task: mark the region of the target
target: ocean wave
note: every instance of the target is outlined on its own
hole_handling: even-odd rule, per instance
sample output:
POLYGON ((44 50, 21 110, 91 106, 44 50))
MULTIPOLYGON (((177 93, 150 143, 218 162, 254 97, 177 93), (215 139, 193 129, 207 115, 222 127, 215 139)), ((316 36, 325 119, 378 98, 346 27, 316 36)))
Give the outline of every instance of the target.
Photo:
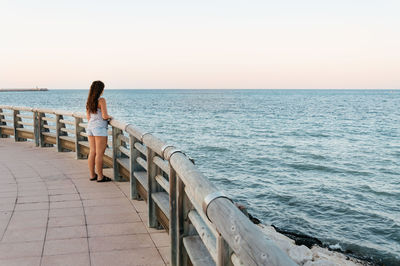
POLYGON ((361 176, 368 176, 372 175, 372 173, 364 171, 358 171, 327 166, 317 164, 299 163, 287 163, 285 165, 297 170, 306 171, 317 171, 329 173, 334 173, 347 174, 361 176))
POLYGON ((200 145, 199 150, 209 152, 229 152, 230 150, 228 148, 215 146, 201 146, 200 145))
POLYGON ((375 195, 381 196, 392 197, 396 197, 396 198, 400 197, 400 191, 393 191, 385 190, 387 191, 379 190, 375 189, 369 185, 365 184, 359 187, 359 189, 365 192, 367 192, 371 193, 375 195))

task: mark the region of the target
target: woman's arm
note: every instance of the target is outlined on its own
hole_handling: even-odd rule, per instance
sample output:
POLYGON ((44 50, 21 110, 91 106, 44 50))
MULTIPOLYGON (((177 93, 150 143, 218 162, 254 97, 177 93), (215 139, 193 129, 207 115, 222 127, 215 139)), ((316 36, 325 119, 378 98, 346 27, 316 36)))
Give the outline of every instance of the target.
POLYGON ((88 110, 86 110, 86 113, 87 121, 91 120, 90 119, 90 115, 88 110))
POLYGON ((101 110, 102 114, 102 118, 106 120, 107 119, 112 119, 112 118, 109 114, 108 116, 106 101, 104 98, 99 98, 99 106, 101 110))

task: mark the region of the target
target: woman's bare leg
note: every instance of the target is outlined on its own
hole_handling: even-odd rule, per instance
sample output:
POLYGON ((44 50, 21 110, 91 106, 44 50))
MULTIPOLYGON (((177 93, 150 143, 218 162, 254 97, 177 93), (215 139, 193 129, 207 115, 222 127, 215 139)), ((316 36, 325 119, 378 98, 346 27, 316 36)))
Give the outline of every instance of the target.
POLYGON ((95 162, 97 174, 98 174, 98 178, 96 179, 100 180, 103 179, 103 157, 107 144, 107 137, 99 136, 95 136, 96 152, 95 162))
POLYGON ((90 151, 88 157, 88 165, 90 173, 90 178, 94 178, 95 176, 95 166, 96 148, 96 144, 95 137, 93 136, 88 136, 90 151))

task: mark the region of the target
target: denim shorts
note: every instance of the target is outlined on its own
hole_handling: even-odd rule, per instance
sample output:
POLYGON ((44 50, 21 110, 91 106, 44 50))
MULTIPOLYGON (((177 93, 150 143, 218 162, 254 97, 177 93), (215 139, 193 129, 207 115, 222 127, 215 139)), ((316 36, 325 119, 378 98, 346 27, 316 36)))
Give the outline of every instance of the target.
POLYGON ((96 127, 94 128, 87 128, 86 131, 87 135, 90 136, 102 136, 106 137, 108 136, 108 132, 107 128, 103 127, 96 127))

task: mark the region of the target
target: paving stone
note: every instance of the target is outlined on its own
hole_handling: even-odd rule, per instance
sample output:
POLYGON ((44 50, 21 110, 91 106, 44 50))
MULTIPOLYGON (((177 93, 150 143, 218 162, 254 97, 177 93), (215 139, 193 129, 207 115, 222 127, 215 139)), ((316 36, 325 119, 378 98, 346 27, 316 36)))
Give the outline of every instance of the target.
POLYGON ((44 251, 43 255, 45 256, 52 255, 57 255, 66 254, 77 253, 88 252, 88 248, 87 239, 85 238, 75 238, 73 239, 49 240, 48 239, 45 243, 44 251))
POLYGON ((70 216, 66 217, 49 217, 48 225, 49 229, 51 227, 64 227, 68 226, 85 225, 85 217, 83 216, 70 216))
POLYGON ((124 214, 128 214, 132 213, 136 214, 136 212, 132 205, 128 206, 130 207, 122 206, 101 206, 85 207, 85 211, 86 215, 105 215, 124 214))
POLYGON ((120 266, 149 265, 155 266, 160 265, 165 265, 163 261, 156 248, 138 248, 140 249, 124 250, 117 250, 105 252, 91 252, 91 257, 92 265, 97 266, 103 266, 116 265, 120 266))
POLYGON ((47 222, 48 218, 47 215, 45 216, 37 216, 30 218, 27 220, 26 216, 17 218, 13 216, 10 221, 10 223, 8 227, 8 229, 16 229, 31 228, 35 228, 46 227, 47 222))
POLYGON ((34 242, 30 242, 12 243, 0 243, 0 259, 18 258, 25 257, 34 257, 41 256, 43 241, 38 241, 34 242))
POLYGON ((79 200, 75 200, 77 201, 66 201, 50 202, 50 209, 70 208, 77 207, 82 207, 82 202, 79 200))
POLYGON ((37 202, 35 203, 26 203, 16 204, 15 209, 16 212, 22 211, 33 210, 46 210, 50 207, 49 206, 48 202, 37 202))
POLYGON ((39 266, 40 264, 41 257, 40 256, 38 257, 26 257, 18 258, 4 259, 0 259, 0 265, 9 266, 39 266))
POLYGON ((90 251, 96 252, 103 251, 130 249, 149 247, 154 247, 153 241, 151 239, 148 234, 137 234, 135 235, 125 235, 113 236, 97 237, 93 237, 89 238, 89 243, 90 251))
POLYGON ((110 192, 104 193, 98 192, 95 192, 91 193, 80 193, 81 198, 85 200, 90 199, 100 199, 117 198, 125 198, 125 197, 122 193, 118 192, 114 192, 108 193, 110 192))
POLYGON ((87 237, 86 227, 84 225, 80 225, 81 226, 56 227, 49 227, 47 231, 46 240, 66 239, 77 238, 83 238, 87 237))
POLYGON ((3 238, 2 243, 23 242, 36 241, 44 241, 45 236, 46 232, 46 228, 44 227, 40 227, 42 228, 33 228, 13 229, 8 229, 5 233, 3 238))
POLYGON ((50 209, 49 216, 50 217, 62 217, 73 216, 77 216, 84 215, 83 208, 81 207, 76 207, 72 208, 64 208, 54 209, 50 209))
POLYGON ((49 200, 48 196, 46 195, 44 196, 36 196, 22 197, 18 197, 17 203, 27 203, 44 202, 48 202, 49 200))
POLYGON ((65 194, 63 195, 52 195, 50 196, 50 200, 51 202, 64 201, 73 201, 80 200, 79 194, 65 194))
POLYGON ((133 213, 125 214, 127 213, 108 215, 86 215, 87 224, 90 225, 95 224, 126 223, 132 222, 136 222, 140 221, 138 214, 131 212, 133 213))
POLYGON ((141 222, 137 222, 133 223, 126 223, 106 224, 88 225, 88 231, 89 237, 100 236, 124 235, 135 234, 140 234, 147 233, 147 231, 145 225, 141 222))
POLYGON ((108 199, 95 199, 83 200, 82 202, 86 209, 86 207, 99 206, 119 206, 132 207, 132 206, 129 201, 125 198, 112 198, 108 199))
POLYGON ((56 189, 50 190, 49 189, 48 194, 52 196, 53 195, 58 195, 73 194, 77 194, 77 192, 75 188, 69 188, 71 189, 66 188, 62 188, 60 189, 56 189))
POLYGON ((7 202, 9 203, 0 203, 0 212, 7 211, 12 211, 14 209, 15 203, 11 202, 7 202))
POLYGON ((89 253, 73 253, 71 254, 61 255, 43 256, 42 262, 41 266, 56 266, 54 265, 61 266, 90 266, 90 264, 89 253))
POLYGON ((2 198, 15 198, 17 197, 17 193, 16 191, 12 191, 10 192, 0 192, 0 200, 2 200, 2 198))
POLYGON ((18 220, 22 219, 26 220, 27 224, 32 219, 40 218, 44 218, 48 216, 48 210, 26 210, 22 211, 14 212, 12 219, 14 220, 18 220))

